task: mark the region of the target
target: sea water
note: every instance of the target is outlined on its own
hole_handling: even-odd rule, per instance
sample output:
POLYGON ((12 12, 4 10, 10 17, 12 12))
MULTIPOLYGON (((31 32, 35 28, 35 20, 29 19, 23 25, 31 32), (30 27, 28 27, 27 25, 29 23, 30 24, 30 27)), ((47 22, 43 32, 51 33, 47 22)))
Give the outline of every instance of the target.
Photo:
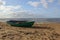
POLYGON ((0 18, 0 22, 5 22, 11 20, 23 21, 30 21, 41 22, 60 22, 60 18, 2 18, 4 19, 0 18))

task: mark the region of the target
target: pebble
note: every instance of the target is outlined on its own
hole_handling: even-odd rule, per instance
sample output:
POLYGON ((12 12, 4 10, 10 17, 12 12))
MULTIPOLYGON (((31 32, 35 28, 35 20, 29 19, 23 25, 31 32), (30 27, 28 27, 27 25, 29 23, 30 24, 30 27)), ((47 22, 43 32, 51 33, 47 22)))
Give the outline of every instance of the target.
MULTIPOLYGON (((51 29, 51 28, 50 29, 38 29, 36 30, 36 29, 33 29, 33 30, 31 29, 30 30, 27 29, 23 29, 23 30, 19 29, 20 31, 17 31, 12 29, 13 27, 9 29, 8 28, 3 28, 4 30, 3 30, 3 33, 2 30, 0 30, 0 36, 2 36, 2 37, 0 37, 0 40, 57 40, 58 38, 60 38, 60 34, 56 33, 55 30, 53 28, 51 29), (26 30, 26 31, 23 31, 23 30, 26 30), (32 30, 31 32, 30 30, 32 30), (53 30, 52 30, 53 29, 53 30), (12 30, 12 31, 11 31, 12 30), (32 32, 33 31, 33 32, 32 32)), ((3 29, 0 27, 0 29, 3 29)))

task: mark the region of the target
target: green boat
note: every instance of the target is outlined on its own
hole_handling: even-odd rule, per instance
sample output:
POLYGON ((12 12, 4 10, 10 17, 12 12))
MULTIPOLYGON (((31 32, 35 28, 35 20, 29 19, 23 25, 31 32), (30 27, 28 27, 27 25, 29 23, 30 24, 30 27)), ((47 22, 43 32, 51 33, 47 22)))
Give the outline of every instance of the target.
POLYGON ((34 21, 29 22, 25 21, 8 21, 6 22, 12 26, 21 27, 32 27, 32 26, 34 23, 34 21))

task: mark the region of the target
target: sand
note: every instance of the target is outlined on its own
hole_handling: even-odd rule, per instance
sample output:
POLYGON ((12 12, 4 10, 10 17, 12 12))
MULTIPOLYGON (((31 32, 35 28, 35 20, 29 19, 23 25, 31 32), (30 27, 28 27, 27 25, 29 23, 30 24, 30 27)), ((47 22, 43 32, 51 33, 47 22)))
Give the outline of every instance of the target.
POLYGON ((9 24, 2 22, 0 22, 0 40, 60 40, 60 24, 58 23, 41 23, 43 24, 39 23, 36 23, 32 26, 36 28, 28 28, 18 27, 10 26, 9 24))

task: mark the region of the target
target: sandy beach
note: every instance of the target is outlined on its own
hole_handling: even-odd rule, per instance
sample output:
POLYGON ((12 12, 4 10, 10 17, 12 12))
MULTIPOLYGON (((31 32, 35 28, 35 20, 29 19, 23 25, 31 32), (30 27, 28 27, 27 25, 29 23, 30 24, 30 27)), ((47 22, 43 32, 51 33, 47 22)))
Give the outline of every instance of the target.
POLYGON ((11 26, 8 24, 4 22, 0 22, 0 40, 60 40, 60 23, 36 23, 32 26, 35 28, 29 28, 17 27, 11 26))

